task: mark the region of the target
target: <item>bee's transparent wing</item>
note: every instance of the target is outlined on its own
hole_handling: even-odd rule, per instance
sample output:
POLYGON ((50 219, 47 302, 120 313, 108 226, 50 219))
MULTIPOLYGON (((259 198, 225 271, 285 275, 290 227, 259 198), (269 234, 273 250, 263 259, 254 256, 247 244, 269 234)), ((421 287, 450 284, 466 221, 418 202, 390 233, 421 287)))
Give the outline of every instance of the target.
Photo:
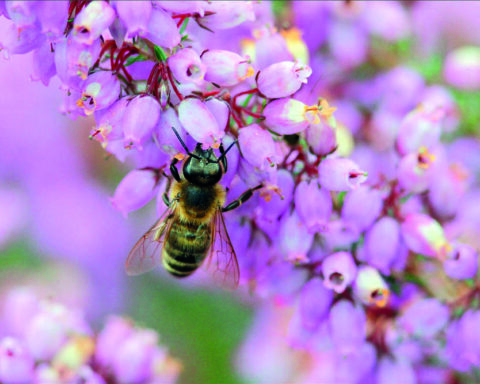
POLYGON ((218 209, 212 222, 212 239, 210 251, 204 264, 205 269, 212 275, 216 283, 230 289, 237 289, 239 282, 239 268, 235 252, 228 234, 221 210, 218 209))
POLYGON ((171 204, 157 221, 137 242, 128 255, 126 262, 126 271, 128 275, 137 275, 142 274, 152 269, 159 264, 163 247, 165 240, 168 236, 173 220, 176 203, 174 200, 171 204))

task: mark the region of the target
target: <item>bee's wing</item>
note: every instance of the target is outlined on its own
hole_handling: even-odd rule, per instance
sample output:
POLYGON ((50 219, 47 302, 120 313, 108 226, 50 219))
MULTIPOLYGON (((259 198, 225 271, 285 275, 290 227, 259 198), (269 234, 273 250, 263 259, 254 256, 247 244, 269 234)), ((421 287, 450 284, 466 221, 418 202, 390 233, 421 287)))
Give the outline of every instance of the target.
POLYGON ((154 268, 160 261, 163 247, 165 240, 168 236, 173 220, 176 201, 174 201, 166 210, 159 219, 137 242, 128 255, 126 262, 126 271, 128 275, 138 275, 146 272, 154 268))
POLYGON ((209 254, 204 264, 205 269, 212 274, 217 283, 227 288, 236 289, 239 283, 239 268, 235 252, 228 234, 222 214, 221 209, 218 209, 212 222, 212 240, 209 254))

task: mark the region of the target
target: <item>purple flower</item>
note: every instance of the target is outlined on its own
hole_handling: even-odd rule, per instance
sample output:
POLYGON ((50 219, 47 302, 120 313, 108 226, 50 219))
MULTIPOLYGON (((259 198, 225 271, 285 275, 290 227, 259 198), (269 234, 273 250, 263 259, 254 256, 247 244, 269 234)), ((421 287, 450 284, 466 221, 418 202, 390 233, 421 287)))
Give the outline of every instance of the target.
POLYGON ((347 191, 355 189, 365 181, 367 177, 367 173, 360 169, 356 163, 349 159, 345 158, 328 157, 320 163, 319 170, 319 177, 320 185, 330 191, 347 191))
POLYGON ((127 36, 132 37, 140 34, 144 34, 147 31, 148 25, 152 11, 152 6, 151 2, 122 1, 115 1, 113 4, 120 19, 127 29, 127 36))
POLYGON ((303 262, 307 260, 307 254, 312 244, 314 235, 308 232, 300 219, 296 213, 291 214, 293 215, 288 215, 282 219, 278 237, 279 237, 278 244, 279 251, 284 255, 286 259, 295 262, 303 262))
POLYGON ((194 0, 186 2, 179 1, 163 0, 155 0, 154 3, 164 9, 168 11, 181 14, 184 13, 198 13, 202 17, 204 16, 204 12, 205 4, 203 1, 198 1, 194 0))
POLYGON ((251 21, 255 19, 255 14, 253 10, 253 4, 248 2, 217 2, 207 3, 204 10, 214 13, 206 17, 201 21, 210 28, 215 29, 227 29, 232 28, 246 21, 251 21))
POLYGON ((34 25, 37 18, 35 11, 35 7, 38 5, 33 2, 13 1, 5 2, 5 6, 7 14, 10 20, 12 20, 19 29, 25 27, 34 25))
POLYGON ((388 41, 393 41, 408 37, 410 30, 410 22, 407 11, 402 5, 403 4, 388 2, 378 2, 369 4, 368 8, 362 15, 365 26, 369 31, 370 33, 378 36, 388 41))
POLYGON ((466 244, 453 244, 453 248, 447 255, 443 265, 445 272, 448 276, 457 279, 465 279, 474 278, 478 269, 478 254, 473 247, 466 244))
POLYGON ((120 84, 116 76, 110 72, 98 71, 89 76, 83 84, 83 88, 82 97, 77 102, 78 106, 83 108, 87 116, 93 114, 93 112, 109 107, 112 104, 119 98, 120 92, 120 84))
POLYGON ((322 271, 324 278, 324 284, 326 288, 334 290, 337 293, 341 293, 355 280, 357 267, 351 254, 347 252, 337 252, 326 257, 322 263, 322 271))
POLYGON ((406 192, 421 193, 427 190, 430 182, 432 170, 432 165, 436 161, 436 156, 428 151, 427 147, 420 147, 417 153, 411 153, 403 157, 398 164, 398 178, 399 184, 406 192))
POLYGON ((186 130, 196 141, 209 146, 219 142, 224 135, 224 127, 220 127, 215 115, 211 112, 205 103, 195 98, 189 98, 182 101, 179 106, 178 109, 179 120, 186 130))
POLYGON ((305 137, 309 146, 311 152, 315 153, 317 155, 324 156, 332 153, 337 147, 336 128, 327 122, 322 121, 316 124, 310 124, 305 131, 305 137))
POLYGON ((449 309, 434 298, 427 299, 421 299, 416 301, 407 307, 403 312, 401 316, 397 321, 399 326, 403 328, 407 333, 415 337, 429 339, 447 325, 449 317, 449 309))
POLYGON ((252 165, 264 171, 269 166, 274 166, 277 159, 275 144, 270 133, 256 124, 251 125, 243 128, 239 131, 239 144, 244 158, 252 165))
POLYGON ((12 22, 8 21, 7 23, 2 23, 0 39, 0 49, 4 49, 8 52, 14 54, 23 54, 41 46, 45 39, 45 36, 40 33, 37 26, 27 26, 19 28, 12 22))
POLYGON ((471 369, 478 366, 480 362, 480 342, 479 338, 480 332, 479 323, 480 325, 480 312, 469 308, 460 319, 454 321, 449 324, 446 333, 446 356, 449 364, 452 368, 461 372, 467 372, 471 369))
POLYGON ((40 80, 47 87, 50 81, 50 80, 56 73, 56 71, 54 59, 54 55, 51 51, 50 44, 44 43, 38 48, 34 51, 33 58, 33 71, 32 80, 40 80))
POLYGON ((313 278, 304 285, 300 294, 299 309, 302 324, 309 329, 316 329, 322 320, 326 318, 333 299, 333 294, 330 290, 326 289, 319 278, 313 278))
POLYGON ((2 383, 9 384, 26 383, 31 381, 33 376, 34 361, 23 344, 15 338, 7 337, 0 340, 0 379, 2 383))
POLYGON ((135 146, 141 150, 144 143, 150 138, 153 131, 158 122, 160 114, 160 106, 157 100, 150 96, 137 96, 128 102, 122 121, 122 126, 124 134, 124 142, 126 146, 135 146))
POLYGON ((175 78, 182 83, 188 83, 192 82, 199 85, 203 80, 205 74, 206 68, 200 57, 193 49, 186 48, 176 52, 176 53, 168 58, 168 64, 175 78))
POLYGON ((380 360, 378 368, 377 379, 377 384, 413 384, 417 383, 414 370, 410 363, 404 359, 396 360, 395 361, 385 357, 380 360))
POLYGON ((328 36, 330 49, 332 54, 339 65, 344 68, 347 69, 357 66, 365 60, 368 48, 368 40, 365 31, 351 24, 343 22, 335 22, 330 28, 328 36))
POLYGON ((128 173, 120 183, 117 188, 111 201, 115 208, 119 210, 125 217, 130 212, 140 208, 149 202, 156 195, 156 187, 158 183, 158 173, 152 170, 146 169, 144 170, 135 170, 128 173))
POLYGON ((347 222, 354 224, 360 232, 369 228, 378 217, 381 212, 383 204, 382 193, 377 190, 361 184, 359 187, 347 193, 344 200, 341 213, 342 219, 347 222))
POLYGON ((172 48, 179 44, 181 39, 180 35, 175 23, 168 13, 158 8, 153 8, 147 28, 147 31, 144 36, 149 39, 154 43, 160 46, 168 48, 172 48))
POLYGON ((285 61, 273 64, 261 71, 257 79, 257 87, 262 94, 269 98, 280 98, 289 96, 299 90, 303 83, 307 83, 308 78, 312 72, 311 68, 306 65, 296 62, 285 61))
POLYGON ((78 42, 90 45, 108 28, 115 18, 115 12, 111 6, 105 1, 94 1, 85 6, 75 18, 73 29, 73 33, 74 37, 78 42))
POLYGON ((379 273, 375 268, 364 265, 358 268, 357 276, 354 285, 354 291, 356 296, 362 303, 379 307, 384 307, 389 303, 390 291, 387 285, 379 273))
POLYGON ((297 185, 295 192, 295 206, 299 216, 306 226, 309 232, 313 233, 324 229, 330 218, 332 211, 332 200, 329 192, 324 189, 320 189, 318 183, 314 181, 309 182, 303 181, 297 185))
POLYGON ((407 215, 404 221, 401 225, 402 236, 406 244, 411 251, 419 253, 426 256, 443 258, 450 248, 445 237, 444 231, 441 225, 437 221, 426 215, 418 213, 413 213, 407 215))
POLYGON ((445 60, 444 77, 447 83, 459 89, 472 90, 476 90, 480 88, 480 48, 476 46, 464 46, 449 53, 445 60))
POLYGON ((202 54, 201 59, 206 68, 205 79, 206 80, 221 86, 233 86, 253 75, 254 71, 249 61, 236 53, 224 50, 208 50, 202 54))

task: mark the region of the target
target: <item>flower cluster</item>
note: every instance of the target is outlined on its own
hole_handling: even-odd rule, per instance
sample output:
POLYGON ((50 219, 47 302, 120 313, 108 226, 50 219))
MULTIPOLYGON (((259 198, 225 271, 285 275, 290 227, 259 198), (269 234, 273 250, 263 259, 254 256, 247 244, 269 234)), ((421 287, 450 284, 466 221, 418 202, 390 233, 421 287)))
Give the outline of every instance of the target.
POLYGON ((0 341, 0 382, 7 384, 56 384, 85 383, 92 384, 121 383, 175 383, 181 368, 180 363, 169 355, 165 347, 158 345, 158 336, 153 330, 138 328, 128 319, 116 316, 110 317, 103 328, 99 333, 94 333, 80 312, 53 301, 39 299, 29 288, 14 288, 5 295, 1 320, 2 328, 2 337, 0 341))
POLYGON ((480 160, 468 155, 480 149, 478 139, 462 136, 462 111, 455 94, 479 89, 479 51, 466 39, 465 46, 450 46, 443 70, 427 80, 428 74, 407 63, 413 30, 423 23, 424 4, 407 8, 396 2, 295 2, 275 19, 268 3, 234 2, 172 1, 136 2, 122 1, 28 2, 7 2, 0 10, 11 22, 0 45, 13 54, 34 50, 35 76, 46 83, 57 74, 66 93, 62 110, 74 117, 93 115, 97 124, 90 134, 109 153, 134 165, 113 193, 112 204, 125 215, 141 207, 157 196, 159 213, 163 211, 161 195, 171 159, 184 160, 184 149, 172 130, 173 126, 189 149, 199 142, 215 149, 238 140, 228 155, 229 166, 222 182, 231 201, 248 188, 261 184, 263 189, 234 213, 225 216, 241 269, 241 284, 266 301, 239 357, 239 370, 256 382, 400 382, 446 382, 471 373, 480 360, 480 349, 471 334, 477 333, 477 309, 480 286, 477 277, 480 222, 478 213, 480 160))

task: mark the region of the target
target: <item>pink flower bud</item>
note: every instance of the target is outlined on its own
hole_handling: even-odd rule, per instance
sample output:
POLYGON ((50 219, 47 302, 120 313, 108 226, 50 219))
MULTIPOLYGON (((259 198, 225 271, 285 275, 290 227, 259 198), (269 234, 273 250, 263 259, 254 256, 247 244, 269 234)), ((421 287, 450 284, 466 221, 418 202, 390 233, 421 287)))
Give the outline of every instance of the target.
POLYGON ((158 175, 153 170, 135 170, 128 173, 119 184, 116 189, 113 198, 110 200, 115 208, 117 209, 125 216, 132 211, 140 208, 149 202, 155 195, 158 182, 158 175))
POLYGON ((0 381, 5 384, 30 383, 33 377, 34 361, 28 352, 27 348, 16 339, 10 337, 6 337, 0 341, 0 381))
POLYGON ((337 146, 336 131, 334 127, 330 124, 326 122, 322 121, 317 124, 310 124, 305 132, 305 137, 311 151, 315 154, 320 156, 324 156, 329 154, 333 152, 337 146))
POLYGON ((89 76, 83 85, 82 97, 77 101, 77 105, 83 108, 87 116, 98 110, 104 109, 114 103, 118 98, 120 94, 120 84, 116 76, 110 72, 106 71, 98 71, 89 76))
POLYGON ((282 221, 278 237, 278 247, 286 259, 293 262, 303 262, 308 260, 307 253, 312 244, 314 235, 308 232, 300 219, 296 213, 291 214, 293 215, 287 215, 282 221))
POLYGON ((324 278, 324 284, 326 288, 331 289, 338 293, 341 293, 355 280, 357 267, 351 254, 347 252, 337 252, 326 257, 322 263, 322 271, 324 278))
POLYGON ((194 98, 187 98, 181 102, 178 108, 179 120, 186 130, 196 141, 209 146, 215 143, 219 143, 221 138, 224 136, 224 130, 219 127, 217 120, 214 115, 209 109, 204 102, 194 98))
POLYGON ((168 13, 158 8, 153 8, 148 25, 147 30, 148 32, 143 35, 157 45, 168 48, 172 48, 179 44, 181 39, 178 29, 175 23, 168 13))
POLYGON ((251 2, 237 1, 230 1, 226 2, 210 2, 205 4, 205 10, 214 13, 202 19, 202 23, 212 29, 229 29, 241 24, 246 21, 251 21, 255 20, 255 14, 253 9, 253 5, 251 2))
POLYGON ((364 265, 358 268, 357 275, 354 285, 354 292, 355 294, 361 302, 367 305, 374 305, 378 307, 385 307, 389 301, 390 291, 386 283, 377 270, 373 267, 364 265))
POLYGON ((385 216, 376 222, 369 230, 366 234, 364 246, 365 254, 365 261, 370 265, 380 270, 383 274, 388 275, 390 274, 390 268, 398 254, 400 243, 400 226, 398 222, 391 217, 385 216))
POLYGON ((349 159, 345 158, 336 158, 328 157, 321 162, 319 166, 319 180, 322 187, 332 191, 348 191, 356 188, 361 184, 366 181, 367 173, 360 169, 356 163, 349 159))
POLYGON ((343 220, 356 226, 359 231, 363 231, 369 228, 378 217, 380 215, 383 205, 382 195, 380 191, 365 185, 362 185, 346 194, 343 205, 341 215, 343 220))
POLYGON ((480 48, 477 46, 464 46, 453 51, 448 54, 445 61, 444 76, 447 83, 460 89, 471 90, 475 90, 480 89, 480 48))
POLYGON ((259 168, 261 170, 265 170, 267 166, 274 165, 274 163, 277 159, 275 144, 270 133, 256 124, 249 125, 251 126, 244 127, 239 130, 239 143, 244 158, 252 165, 259 168))
POLYGON ((297 62, 285 61, 273 64, 261 71, 257 79, 257 85, 260 92, 268 98, 279 98, 289 96, 299 90, 303 83, 307 83, 308 78, 312 72, 311 68, 307 65, 301 64, 297 62))
POLYGON ((478 254, 473 247, 466 244, 454 244, 450 252, 447 253, 447 257, 443 264, 445 272, 449 277, 457 279, 465 279, 474 278, 477 273, 478 267, 478 254))
POLYGON ((168 58, 168 65, 172 72, 176 80, 177 80, 181 83, 192 83, 199 84, 203 81, 206 69, 206 67, 200 58, 200 57, 192 48, 186 48, 176 52, 176 53, 168 58))
POLYGON ((105 1, 94 1, 87 4, 75 18, 73 29, 73 35, 77 41, 87 44, 91 44, 108 28, 115 18, 115 12, 111 6, 105 1))
POLYGON ((124 114, 122 124, 124 135, 124 141, 126 146, 134 146, 141 150, 143 144, 150 138, 153 131, 158 122, 160 114, 160 106, 157 100, 151 96, 137 96, 128 103, 124 114))
POLYGON ((209 81, 221 86, 233 86, 253 75, 254 71, 248 60, 233 52, 222 50, 208 50, 202 54, 201 59, 206 68, 205 80, 209 81))
POLYGON ((295 206, 299 216, 307 228, 309 232, 313 233, 324 230, 324 229, 330 218, 332 211, 332 201, 330 193, 326 189, 321 189, 316 181, 306 182, 308 181, 301 181, 298 185, 295 191, 295 206))
POLYGON ((126 1, 122 0, 123 1, 115 1, 114 4, 115 8, 120 19, 127 28, 127 36, 130 37, 146 32, 148 29, 148 24, 152 11, 152 6, 151 2, 126 1))
POLYGON ((330 310, 328 322, 330 333, 336 352, 343 356, 353 354, 363 343, 364 345, 367 324, 365 312, 362 306, 353 304, 347 300, 339 300, 330 310))
POLYGON ((422 147, 431 148, 439 142, 441 131, 441 121, 444 116, 444 112, 441 108, 433 109, 426 109, 421 106, 416 109, 407 115, 400 125, 397 140, 397 147, 402 156, 412 152, 416 152, 422 147))
POLYGON ((437 221, 426 215, 418 213, 412 213, 407 215, 401 226, 402 235, 408 248, 412 251, 426 256, 443 258, 450 249, 442 227, 437 221))
POLYGON ((266 106, 263 112, 266 119, 265 122, 271 129, 280 134, 291 134, 305 130, 310 123, 306 117, 308 106, 298 100, 290 99, 279 99, 271 102, 266 106))

